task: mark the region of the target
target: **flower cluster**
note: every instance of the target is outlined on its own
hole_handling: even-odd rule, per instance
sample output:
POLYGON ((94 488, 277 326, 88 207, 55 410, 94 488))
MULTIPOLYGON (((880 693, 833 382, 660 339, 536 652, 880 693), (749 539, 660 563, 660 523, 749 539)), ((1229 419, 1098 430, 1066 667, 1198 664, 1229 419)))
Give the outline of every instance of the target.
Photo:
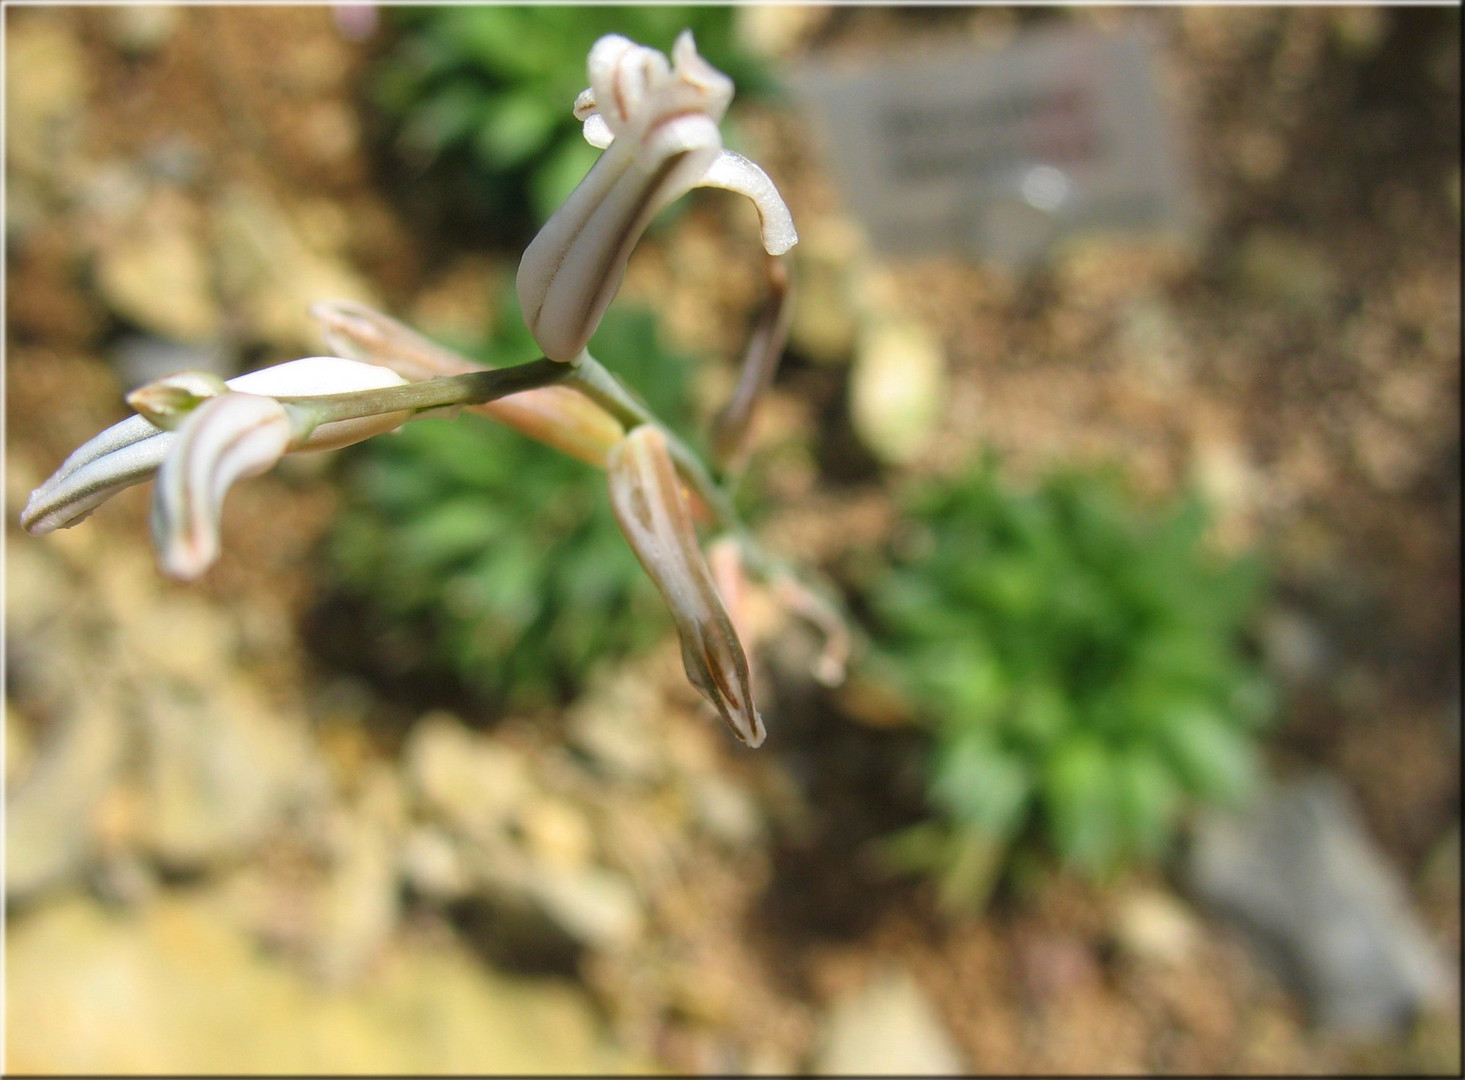
POLYGON ((839 678, 849 641, 832 607, 784 567, 761 552, 737 520, 725 482, 742 455, 753 407, 772 377, 786 331, 791 293, 783 257, 798 240, 787 208, 763 169, 722 146, 719 125, 732 97, 732 82, 699 57, 690 33, 682 33, 668 57, 613 34, 596 42, 588 58, 589 86, 574 103, 588 142, 604 151, 580 185, 525 250, 516 279, 522 312, 545 358, 512 368, 487 369, 428 341, 401 324, 362 305, 328 300, 311 308, 331 349, 342 355, 305 358, 223 381, 199 372, 178 373, 134 391, 127 400, 137 413, 82 445, 31 497, 20 521, 34 535, 76 524, 116 491, 156 476, 152 522, 160 566, 170 577, 196 579, 217 559, 223 499, 235 481, 264 472, 289 452, 333 449, 380 434, 426 413, 467 406, 606 471, 612 505, 625 536, 672 611, 688 677, 743 743, 758 746, 765 731, 752 697, 750 662, 723 597, 741 590, 745 569, 759 574, 791 608, 825 629, 828 643, 818 674, 829 681, 839 678), (630 254, 656 211, 698 185, 726 189, 749 197, 757 211, 769 269, 769 301, 753 334, 738 387, 716 423, 718 478, 585 350, 620 285, 630 254), (702 555, 693 518, 712 521, 716 578, 702 555))

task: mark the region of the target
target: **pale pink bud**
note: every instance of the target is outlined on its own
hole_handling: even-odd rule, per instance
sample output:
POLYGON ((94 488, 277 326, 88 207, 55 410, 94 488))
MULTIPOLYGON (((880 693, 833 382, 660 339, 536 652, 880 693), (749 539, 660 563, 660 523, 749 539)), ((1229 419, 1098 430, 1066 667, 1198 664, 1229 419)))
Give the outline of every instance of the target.
MULTIPOLYGON (((411 381, 458 375, 487 368, 428 339, 379 311, 352 301, 321 301, 311 307, 311 313, 322 325, 327 345, 342 354, 373 364, 385 365, 411 381)), ((616 419, 582 393, 565 386, 549 386, 513 394, 467 408, 502 423, 575 458, 603 468, 608 450, 624 436, 624 429, 616 419)))

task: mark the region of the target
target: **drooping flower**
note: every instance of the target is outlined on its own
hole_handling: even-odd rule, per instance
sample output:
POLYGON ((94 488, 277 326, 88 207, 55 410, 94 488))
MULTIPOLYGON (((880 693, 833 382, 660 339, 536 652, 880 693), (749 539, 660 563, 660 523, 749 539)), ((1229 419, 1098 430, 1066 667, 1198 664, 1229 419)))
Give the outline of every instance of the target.
POLYGON ((605 150, 580 185, 544 226, 523 254, 516 282, 523 317, 547 358, 573 362, 585 347, 619 287, 632 249, 657 211, 696 186, 716 186, 748 195, 758 209, 765 247, 773 255, 783 254, 798 241, 789 213, 765 172, 749 160, 723 148, 718 127, 732 97, 732 82, 698 55, 690 31, 683 31, 674 44, 671 62, 661 53, 617 35, 604 36, 592 47, 587 66, 591 86, 576 99, 575 115, 583 121, 586 141, 605 150))
POLYGON ((634 427, 609 455, 607 472, 613 512, 632 549, 668 604, 679 636, 685 673, 695 688, 711 703, 739 740, 754 748, 765 740, 765 728, 752 697, 750 671, 745 652, 699 548, 689 509, 663 434, 650 424, 634 427))
POLYGON ((164 569, 175 576, 193 577, 204 571, 218 553, 203 534, 210 513, 215 524, 224 493, 234 480, 266 470, 285 452, 337 449, 398 427, 411 413, 393 412, 310 425, 304 416, 291 416, 275 398, 329 395, 404 385, 407 381, 388 369, 338 357, 310 357, 251 372, 220 383, 201 373, 179 373, 133 392, 128 399, 158 422, 137 414, 110 427, 73 452, 52 476, 33 492, 21 516, 21 525, 35 536, 77 524, 113 494, 163 471, 172 478, 166 496, 160 487, 155 503, 155 532, 164 569), (188 555, 169 555, 186 534, 188 555))

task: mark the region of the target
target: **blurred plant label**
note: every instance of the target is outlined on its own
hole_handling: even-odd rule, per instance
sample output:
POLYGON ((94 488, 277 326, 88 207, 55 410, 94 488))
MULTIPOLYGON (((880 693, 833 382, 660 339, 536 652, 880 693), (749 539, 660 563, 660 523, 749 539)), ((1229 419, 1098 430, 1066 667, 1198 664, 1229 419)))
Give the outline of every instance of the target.
POLYGON ((1027 32, 999 50, 968 47, 896 59, 806 66, 792 81, 796 93, 822 123, 832 170, 877 245, 888 252, 916 253, 954 249, 1018 266, 1033 264, 1065 235, 1093 231, 1186 235, 1193 224, 1194 209, 1153 77, 1154 41, 1146 29, 1136 26, 1110 33, 1085 26, 1027 32))

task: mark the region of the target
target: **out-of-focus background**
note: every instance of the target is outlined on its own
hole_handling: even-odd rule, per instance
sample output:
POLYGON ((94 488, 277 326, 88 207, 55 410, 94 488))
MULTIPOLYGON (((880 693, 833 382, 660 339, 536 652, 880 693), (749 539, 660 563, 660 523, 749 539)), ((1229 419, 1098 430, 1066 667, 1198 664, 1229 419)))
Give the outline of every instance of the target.
MULTIPOLYGON (((6 10, 6 1066, 18 1072, 1456 1072, 1460 1069, 1459 462, 1460 284, 1459 11, 1442 9, 354 8, 15 7, 6 10), (487 362, 531 359, 511 289, 519 250, 594 159, 569 113, 591 41, 610 30, 665 50, 683 25, 739 87, 727 141, 767 167, 797 219, 799 307, 740 498, 765 544, 831 579, 859 627, 849 682, 832 691, 809 677, 818 638, 769 598, 753 596, 754 659, 770 737, 757 753, 737 745, 686 684, 670 623, 614 527, 597 473, 474 417, 425 421, 342 454, 295 457, 230 494, 223 559, 195 586, 166 582, 151 562, 145 486, 119 495, 78 528, 36 540, 14 524, 27 494, 83 440, 126 414, 126 390, 179 367, 238 371, 326 351, 305 311, 320 298, 361 299, 487 362)), ((663 215, 638 252, 594 350, 694 440, 726 394, 762 289, 753 212, 726 194, 700 191, 663 215)))

